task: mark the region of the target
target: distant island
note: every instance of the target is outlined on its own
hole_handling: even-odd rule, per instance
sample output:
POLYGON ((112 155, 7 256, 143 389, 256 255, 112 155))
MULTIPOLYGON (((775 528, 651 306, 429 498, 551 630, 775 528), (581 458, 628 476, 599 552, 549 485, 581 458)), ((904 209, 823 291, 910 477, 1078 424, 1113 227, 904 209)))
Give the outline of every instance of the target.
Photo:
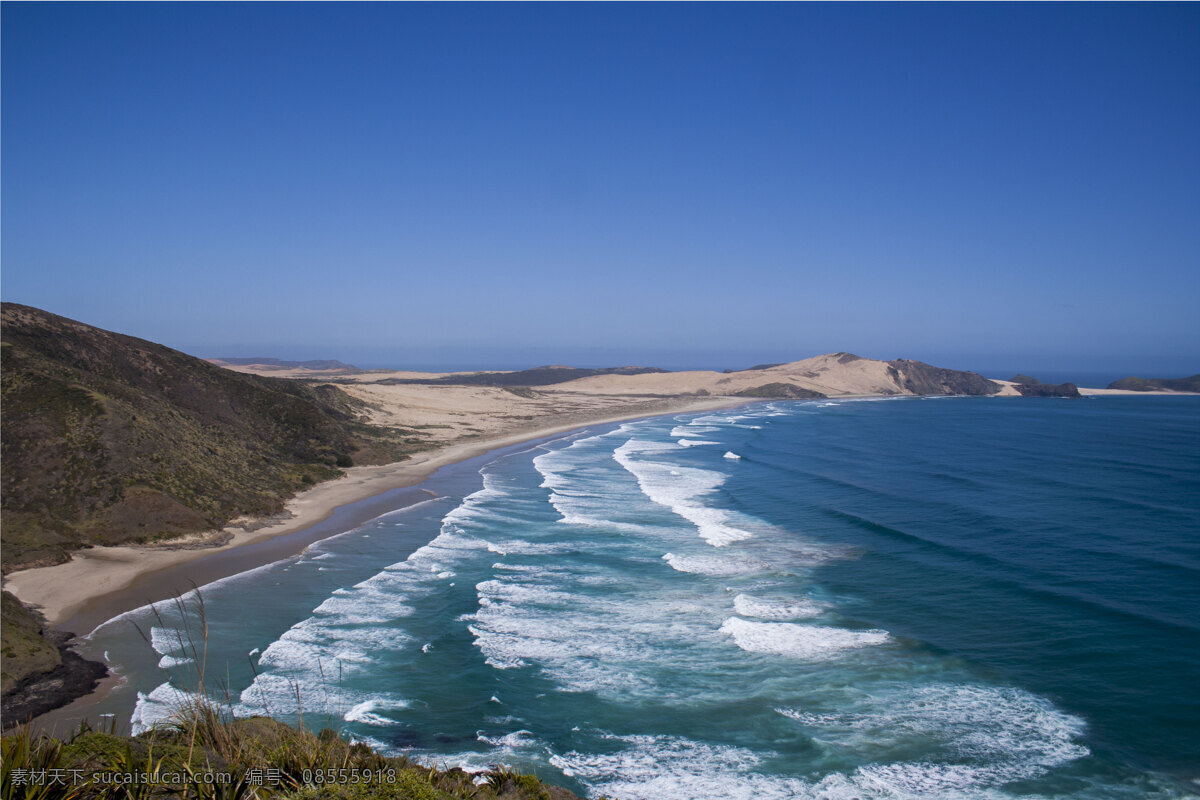
POLYGON ((1176 379, 1128 377, 1109 384, 1108 389, 1139 392, 1156 391, 1200 393, 1200 373, 1189 377, 1176 379))

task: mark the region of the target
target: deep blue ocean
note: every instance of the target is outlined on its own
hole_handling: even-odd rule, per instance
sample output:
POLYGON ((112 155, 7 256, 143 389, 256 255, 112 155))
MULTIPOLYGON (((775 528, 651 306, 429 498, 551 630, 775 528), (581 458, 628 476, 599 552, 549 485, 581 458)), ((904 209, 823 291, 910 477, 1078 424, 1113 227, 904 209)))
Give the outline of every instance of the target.
MULTIPOLYGON (((687 798, 1177 798, 1200 786, 1200 397, 1112 397, 1091 399, 951 398, 783 402, 597 427, 507 451, 439 474, 426 485, 437 497, 390 513, 288 559, 202 588, 209 633, 204 686, 237 714, 265 713, 348 735, 432 763, 479 769, 505 762, 587 795, 668 800, 687 798)), ((197 685, 195 596, 186 627, 170 604, 125 615, 94 632, 91 645, 120 663, 127 684, 106 701, 141 730, 197 685)))

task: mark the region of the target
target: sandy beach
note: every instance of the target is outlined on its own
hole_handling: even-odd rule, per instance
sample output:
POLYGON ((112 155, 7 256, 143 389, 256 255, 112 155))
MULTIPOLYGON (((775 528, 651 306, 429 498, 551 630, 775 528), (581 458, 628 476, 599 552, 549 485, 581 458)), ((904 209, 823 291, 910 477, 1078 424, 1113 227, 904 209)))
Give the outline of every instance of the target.
POLYGON ((1079 391, 1081 395, 1086 397, 1091 396, 1191 396, 1192 393, 1184 392, 1155 390, 1137 391, 1121 389, 1093 388, 1079 387, 1079 391))
MULTIPOLYGON (((200 585, 247 569, 235 555, 250 546, 314 528, 340 508, 403 487, 414 487, 440 468, 505 447, 583 427, 667 413, 683 413, 736 406, 748 402, 743 398, 714 398, 678 398, 625 404, 591 412, 552 416, 543 421, 494 430, 487 435, 438 447, 393 464, 347 468, 342 478, 319 484, 287 501, 283 517, 250 531, 235 525, 201 538, 214 539, 218 533, 230 535, 221 545, 207 546, 198 538, 171 541, 163 545, 95 547, 77 552, 69 563, 11 573, 3 585, 23 602, 40 610, 51 627, 70 629, 81 635, 113 616, 173 595, 172 590, 151 580, 155 575, 174 570, 176 579, 188 571, 177 569, 223 552, 233 554, 191 581, 200 585), (153 597, 155 587, 162 596, 153 597)), ((291 548, 283 547, 272 554, 277 560, 306 547, 313 539, 296 539, 291 548)))
MULTIPOLYGON (((148 577, 171 570, 174 588, 189 574, 180 567, 205 559, 204 568, 187 579, 199 585, 246 569, 235 555, 215 563, 213 553, 245 552, 249 546, 312 529, 339 508, 400 488, 415 486, 438 469, 496 449, 589 425, 655 415, 728 407, 749 401, 729 394, 763 383, 781 382, 842 397, 896 394, 886 363, 832 353, 793 363, 738 373, 696 372, 662 373, 585 378, 520 394, 499 387, 405 384, 395 380, 432 375, 377 370, 345 374, 342 388, 368 404, 373 423, 405 429, 422 439, 425 449, 404 461, 386 465, 349 467, 344 477, 315 486, 288 501, 282 514, 267 520, 237 520, 224 530, 148 546, 99 546, 77 552, 69 563, 11 573, 4 581, 5 587, 27 604, 40 609, 51 626, 83 633, 112 616, 172 594, 166 583, 148 577)), ((298 537, 270 553, 278 560, 306 547, 315 538, 298 537)), ((1152 393, 1080 388, 1084 396, 1152 393)), ((1002 396, 1018 396, 1009 381, 999 381, 1002 396)), ((237 371, 266 373, 274 370, 239 365, 237 371)), ((306 371, 290 370, 286 377, 303 378, 306 371)), ((333 532, 315 532, 318 539, 333 532)))
MULTIPOLYGON (((5 588, 44 614, 50 626, 85 634, 100 622, 154 600, 165 599, 190 581, 198 585, 248 569, 235 555, 218 561, 211 556, 218 553, 244 553, 253 545, 314 529, 337 509, 395 489, 417 485, 438 469, 500 448, 589 425, 655 415, 729 407, 750 401, 728 394, 766 383, 781 382, 842 397, 897 394, 884 362, 833 354, 742 373, 692 372, 616 375, 581 379, 520 394, 499 387, 405 384, 394 381, 427 374, 374 371, 345 374, 341 388, 368 404, 373 423, 408 430, 422 439, 425 449, 404 461, 385 465, 349 467, 342 478, 322 483, 288 500, 283 513, 267 520, 237 520, 223 530, 147 546, 99 546, 77 552, 69 563, 11 573, 4 581, 5 588), (203 560, 205 565, 191 573, 182 567, 203 560), (152 579, 170 571, 171 582, 152 579)), ((312 536, 289 539, 269 553, 277 561, 336 531, 316 531, 312 536)), ((1080 388, 1084 396, 1173 393, 1080 388)), ((999 381, 1002 396, 1019 396, 1009 381, 999 381)), ((266 373, 273 370, 239 366, 237 371, 266 373)), ((286 377, 303 378, 305 371, 290 370, 286 377)))

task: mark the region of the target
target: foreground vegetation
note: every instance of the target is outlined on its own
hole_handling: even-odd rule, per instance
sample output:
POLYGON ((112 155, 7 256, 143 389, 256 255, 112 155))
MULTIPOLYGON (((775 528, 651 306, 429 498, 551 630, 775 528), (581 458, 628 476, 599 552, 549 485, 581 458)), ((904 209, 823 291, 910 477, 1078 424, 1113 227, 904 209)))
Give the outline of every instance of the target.
POLYGON ((328 728, 316 734, 263 717, 235 720, 223 718, 216 706, 204 701, 181 708, 170 723, 134 737, 95 730, 85 725, 65 739, 35 735, 24 726, 3 737, 0 773, 0 800, 135 800, 157 798, 193 798, 197 800, 324 800, 578 800, 571 791, 541 783, 536 777, 498 766, 476 776, 457 768, 443 770, 424 767, 402 757, 386 757, 359 743, 349 744, 328 728))

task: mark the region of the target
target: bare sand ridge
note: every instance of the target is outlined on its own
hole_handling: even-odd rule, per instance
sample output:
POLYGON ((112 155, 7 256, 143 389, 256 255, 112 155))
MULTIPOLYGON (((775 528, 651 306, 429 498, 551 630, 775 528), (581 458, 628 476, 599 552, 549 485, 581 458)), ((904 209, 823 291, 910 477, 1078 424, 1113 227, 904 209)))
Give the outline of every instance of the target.
POLYGON ((856 357, 842 353, 818 356, 768 368, 726 373, 703 371, 633 375, 608 375, 580 379, 560 386, 576 392, 607 394, 706 392, 712 395, 727 395, 773 383, 785 383, 831 396, 886 395, 905 394, 896 384, 889 372, 888 362, 856 357))

